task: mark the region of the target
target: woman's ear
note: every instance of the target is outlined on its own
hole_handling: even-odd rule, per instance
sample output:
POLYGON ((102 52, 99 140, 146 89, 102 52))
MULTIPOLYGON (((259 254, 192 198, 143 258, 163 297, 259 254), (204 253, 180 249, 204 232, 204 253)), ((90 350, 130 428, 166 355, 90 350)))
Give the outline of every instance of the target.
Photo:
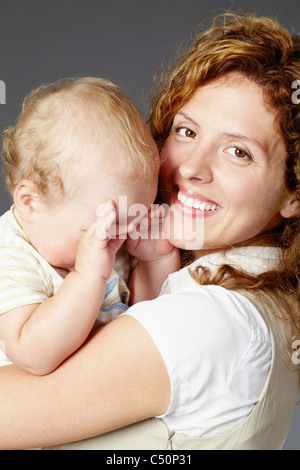
POLYGON ((295 217, 300 216, 300 201, 296 196, 296 194, 292 194, 287 198, 282 207, 280 211, 281 216, 285 218, 291 218, 295 217))
POLYGON ((13 198, 15 207, 18 213, 23 220, 27 222, 33 222, 35 213, 39 210, 39 207, 41 203, 41 195, 38 187, 33 181, 29 180, 22 180, 15 189, 13 198))

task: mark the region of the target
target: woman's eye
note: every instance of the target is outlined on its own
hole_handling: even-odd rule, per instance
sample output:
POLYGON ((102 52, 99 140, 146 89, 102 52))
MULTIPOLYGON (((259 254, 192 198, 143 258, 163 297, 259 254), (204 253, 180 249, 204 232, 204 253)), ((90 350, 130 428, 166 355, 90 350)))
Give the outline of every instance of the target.
POLYGON ((226 148, 226 152, 242 160, 246 159, 250 160, 252 159, 251 155, 244 150, 244 149, 237 147, 232 147, 227 149, 226 148))
POLYGON ((181 136, 194 139, 196 137, 196 133, 192 130, 186 127, 177 127, 175 130, 176 134, 181 136))

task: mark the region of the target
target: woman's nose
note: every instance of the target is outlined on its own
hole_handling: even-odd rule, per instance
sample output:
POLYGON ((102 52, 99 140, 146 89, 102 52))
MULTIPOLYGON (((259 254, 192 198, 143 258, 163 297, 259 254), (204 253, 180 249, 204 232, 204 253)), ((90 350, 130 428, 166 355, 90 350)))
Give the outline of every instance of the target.
POLYGON ((208 183, 212 181, 213 177, 213 172, 211 163, 211 159, 208 154, 204 155, 200 153, 193 152, 193 153, 188 155, 181 163, 179 166, 179 172, 181 176, 185 179, 197 179, 203 183, 208 183))

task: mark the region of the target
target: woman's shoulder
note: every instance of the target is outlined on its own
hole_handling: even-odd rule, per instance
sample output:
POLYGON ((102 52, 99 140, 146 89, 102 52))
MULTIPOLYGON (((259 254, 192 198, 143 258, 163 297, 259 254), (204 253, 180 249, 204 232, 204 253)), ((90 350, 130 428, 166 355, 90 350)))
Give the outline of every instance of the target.
POLYGON ((201 286, 197 285, 179 289, 175 292, 162 295, 154 300, 139 303, 127 310, 127 314, 132 316, 143 325, 156 345, 168 370, 172 391, 172 397, 168 414, 184 406, 201 407, 198 401, 208 403, 210 395, 218 393, 221 397, 230 387, 240 396, 240 383, 250 384, 255 393, 264 381, 269 366, 270 352, 270 345, 267 328, 259 313, 251 302, 242 295, 218 286, 201 286), (198 404, 187 406, 195 400, 198 404))
POLYGON ((196 347, 200 339, 204 345, 213 342, 218 338, 218 343, 224 347, 234 343, 241 353, 253 341, 269 342, 268 328, 255 306, 243 295, 219 286, 203 286, 191 284, 185 287, 181 286, 174 292, 163 294, 151 301, 141 302, 131 307, 127 312, 145 326, 151 335, 164 335, 166 331, 169 337, 173 337, 175 342, 179 336, 182 342, 183 335, 190 343, 194 339, 196 347))

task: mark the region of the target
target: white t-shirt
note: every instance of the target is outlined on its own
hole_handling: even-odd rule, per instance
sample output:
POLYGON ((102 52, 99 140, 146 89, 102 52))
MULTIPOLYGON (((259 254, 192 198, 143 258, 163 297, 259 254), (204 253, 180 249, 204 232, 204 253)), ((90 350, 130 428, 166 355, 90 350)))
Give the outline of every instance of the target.
POLYGON ((278 250, 260 247, 249 247, 232 250, 226 254, 226 258, 219 254, 205 256, 191 265, 169 276, 159 297, 153 301, 141 302, 131 307, 125 314, 132 316, 144 326, 158 348, 166 365, 169 374, 171 387, 171 399, 167 412, 160 417, 172 431, 183 433, 193 436, 208 437, 225 434, 242 422, 251 411, 258 399, 266 379, 270 365, 271 355, 271 347, 268 329, 260 314, 250 301, 242 295, 218 286, 201 286, 190 276, 188 268, 192 269, 200 264, 213 270, 226 262, 243 268, 251 273, 263 272, 274 266, 278 257, 278 250))

